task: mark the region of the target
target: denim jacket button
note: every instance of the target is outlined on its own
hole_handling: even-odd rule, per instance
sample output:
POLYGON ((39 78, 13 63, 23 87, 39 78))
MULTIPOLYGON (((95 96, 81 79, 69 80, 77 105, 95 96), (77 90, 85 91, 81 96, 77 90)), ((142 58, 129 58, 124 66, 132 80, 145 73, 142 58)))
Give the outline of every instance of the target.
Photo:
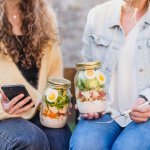
POLYGON ((141 67, 139 70, 139 72, 143 72, 144 71, 141 67))
POLYGON ((143 26, 143 30, 147 29, 146 28, 146 26, 143 26))
POLYGON ((108 71, 110 74, 111 71, 107 66, 106 71, 108 71))
POLYGON ((106 70, 107 71, 110 69, 107 67, 106 70))
POLYGON ((139 44, 138 49, 142 49, 142 46, 140 45, 139 44))

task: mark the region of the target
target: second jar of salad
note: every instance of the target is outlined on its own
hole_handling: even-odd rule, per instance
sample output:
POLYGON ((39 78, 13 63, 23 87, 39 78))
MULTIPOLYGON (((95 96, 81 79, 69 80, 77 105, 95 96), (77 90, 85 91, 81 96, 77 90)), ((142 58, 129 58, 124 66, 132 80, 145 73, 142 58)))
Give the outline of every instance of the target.
POLYGON ((101 63, 99 62, 89 62, 85 63, 79 63, 76 65, 77 73, 75 76, 75 88, 77 105, 80 113, 89 113, 102 112, 106 110, 107 104, 106 97, 105 82, 106 80, 104 74, 100 71, 101 65, 101 63))
POLYGON ((54 128, 60 128, 64 127, 67 121, 68 116, 69 106, 71 99, 70 86, 71 88, 71 82, 65 79, 59 78, 53 78, 48 81, 48 85, 44 92, 43 96, 43 100, 40 112, 40 118, 41 124, 47 127, 54 128))

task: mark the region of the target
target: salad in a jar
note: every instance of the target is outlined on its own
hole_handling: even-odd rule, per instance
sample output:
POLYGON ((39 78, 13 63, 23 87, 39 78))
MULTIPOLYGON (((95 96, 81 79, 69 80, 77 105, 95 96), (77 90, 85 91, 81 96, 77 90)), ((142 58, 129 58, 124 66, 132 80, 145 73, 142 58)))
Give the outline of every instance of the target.
MULTIPOLYGON (((82 113, 86 113, 101 112, 105 111, 106 107, 106 96, 105 85, 106 79, 104 75, 99 69, 100 66, 99 63, 95 62, 96 65, 92 65, 95 63, 92 62, 90 66, 90 63, 89 63, 84 64, 84 67, 82 63, 82 68, 77 68, 78 72, 75 78, 76 91, 76 95, 77 103, 79 110, 82 113), (88 67, 87 65, 88 64, 88 67)), ((79 63, 78 66, 80 66, 79 63)))
MULTIPOLYGON (((41 109, 40 116, 41 124, 47 127, 55 128, 59 128, 63 127, 66 123, 68 117, 69 105, 71 97, 71 94, 69 90, 70 86, 70 81, 64 79, 58 80, 55 79, 55 83, 56 85, 52 84, 51 83, 45 91, 43 97, 43 101, 41 109), (56 84, 56 81, 59 82, 56 84), (68 83, 68 86, 66 85, 68 83), (61 80, 61 84, 60 82, 61 80), (63 85, 62 83, 63 82, 63 85)), ((54 78, 52 81, 54 82, 54 78)))

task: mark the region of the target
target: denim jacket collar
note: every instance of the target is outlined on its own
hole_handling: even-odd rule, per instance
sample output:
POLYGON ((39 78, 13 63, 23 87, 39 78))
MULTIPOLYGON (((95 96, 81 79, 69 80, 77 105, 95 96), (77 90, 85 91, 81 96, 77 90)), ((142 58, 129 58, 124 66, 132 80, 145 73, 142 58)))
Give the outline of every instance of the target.
POLYGON ((119 3, 119 0, 117 6, 116 4, 114 5, 115 9, 114 8, 112 14, 108 19, 108 27, 111 28, 117 26, 121 25, 120 24, 120 20, 122 8, 122 4, 123 4, 121 0, 119 3))
POLYGON ((145 23, 146 23, 150 24, 150 5, 147 12, 147 13, 145 17, 145 23))

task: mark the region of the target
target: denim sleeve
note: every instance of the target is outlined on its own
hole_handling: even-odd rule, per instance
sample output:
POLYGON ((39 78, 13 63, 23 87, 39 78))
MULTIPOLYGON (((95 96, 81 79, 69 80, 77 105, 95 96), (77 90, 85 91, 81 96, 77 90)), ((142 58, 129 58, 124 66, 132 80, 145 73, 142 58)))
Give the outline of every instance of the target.
POLYGON ((93 11, 94 10, 90 11, 88 15, 87 20, 84 31, 82 40, 83 42, 83 47, 81 51, 81 53, 83 57, 84 60, 87 61, 92 61, 92 42, 91 44, 92 40, 91 42, 92 38, 91 36, 92 34, 92 30, 93 16, 93 11))
POLYGON ((141 92, 140 95, 142 95, 146 97, 149 102, 150 100, 150 88, 147 88, 141 92))

